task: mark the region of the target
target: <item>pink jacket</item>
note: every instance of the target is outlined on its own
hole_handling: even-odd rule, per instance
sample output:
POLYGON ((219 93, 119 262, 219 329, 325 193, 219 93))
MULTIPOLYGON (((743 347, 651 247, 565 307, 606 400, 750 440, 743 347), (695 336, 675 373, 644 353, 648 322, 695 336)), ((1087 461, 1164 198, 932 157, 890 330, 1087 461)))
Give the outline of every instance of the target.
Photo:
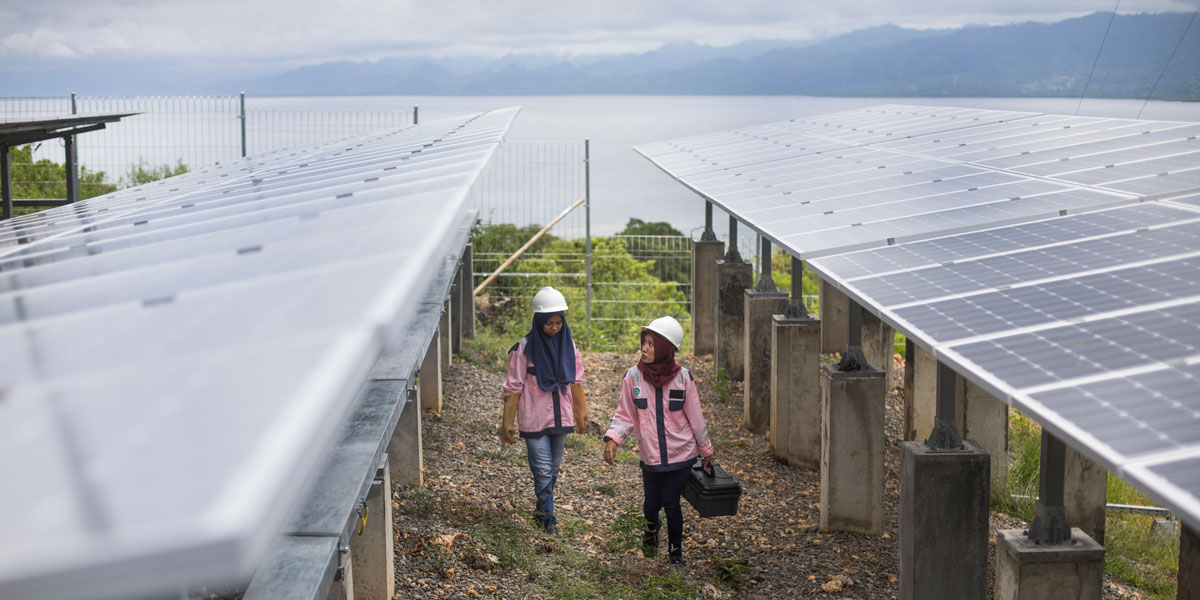
POLYGON ((695 461, 697 455, 704 457, 713 454, 713 448, 708 436, 706 423, 701 411, 697 388, 689 371, 684 367, 668 385, 658 388, 652 387, 643 378, 640 371, 635 366, 628 369, 624 377, 619 403, 605 438, 620 444, 631 431, 636 431, 642 468, 651 471, 666 471, 690 467, 695 461))
MULTIPOLYGON (((557 391, 549 392, 542 390, 538 385, 534 366, 529 360, 524 351, 526 339, 522 339, 509 350, 507 377, 504 382, 502 398, 512 394, 519 394, 517 424, 521 438, 535 438, 550 434, 565 434, 574 432, 573 405, 572 397, 569 387, 563 395, 557 391)), ((575 383, 581 383, 584 371, 580 353, 575 346, 576 363, 575 367, 576 379, 575 383)))

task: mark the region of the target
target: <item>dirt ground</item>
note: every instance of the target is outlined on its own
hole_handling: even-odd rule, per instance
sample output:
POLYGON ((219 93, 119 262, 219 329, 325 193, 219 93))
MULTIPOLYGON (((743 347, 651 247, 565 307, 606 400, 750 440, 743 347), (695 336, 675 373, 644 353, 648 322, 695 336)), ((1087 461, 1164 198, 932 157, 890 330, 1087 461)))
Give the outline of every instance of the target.
MULTIPOLYGON (((631 355, 585 353, 585 381, 591 424, 585 435, 571 435, 556 490, 557 538, 541 533, 532 522, 534 499, 523 443, 503 448, 498 439, 502 375, 456 361, 445 382, 443 413, 423 415, 424 486, 394 489, 397 598, 747 598, 890 599, 898 597, 897 546, 901 401, 898 389, 888 393, 886 419, 885 532, 880 536, 819 532, 819 473, 781 464, 772 457, 765 437, 744 429, 740 385, 730 381, 723 400, 716 390, 711 359, 681 355, 679 361, 695 375, 718 462, 738 480, 744 490, 736 516, 701 519, 691 506, 684 502, 684 567, 670 567, 663 555, 644 557, 637 539, 642 495, 634 442, 626 441, 615 467, 602 462, 602 438, 616 405, 622 373, 636 360, 631 355)), ((1104 598, 1139 598, 1135 592, 1106 579, 1104 598)), ((992 531, 1025 525, 1009 516, 992 513, 992 531)))

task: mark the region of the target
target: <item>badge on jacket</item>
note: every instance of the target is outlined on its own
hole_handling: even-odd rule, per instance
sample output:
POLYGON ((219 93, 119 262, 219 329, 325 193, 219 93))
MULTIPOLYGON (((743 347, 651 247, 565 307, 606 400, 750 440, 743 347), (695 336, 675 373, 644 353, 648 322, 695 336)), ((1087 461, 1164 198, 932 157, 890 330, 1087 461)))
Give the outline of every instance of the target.
POLYGON ((636 396, 640 396, 642 393, 640 386, 635 386, 633 390, 633 394, 636 396))

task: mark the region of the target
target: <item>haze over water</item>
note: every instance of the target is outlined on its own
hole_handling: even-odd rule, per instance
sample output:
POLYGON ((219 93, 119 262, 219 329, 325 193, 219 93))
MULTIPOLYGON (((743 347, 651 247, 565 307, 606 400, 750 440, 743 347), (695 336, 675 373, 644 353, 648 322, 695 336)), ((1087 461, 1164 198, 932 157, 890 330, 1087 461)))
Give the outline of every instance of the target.
MULTIPOLYGON (((506 139, 513 141, 591 141, 592 234, 605 235, 620 231, 631 216, 648 221, 666 221, 686 234, 704 226, 704 201, 634 151, 634 146, 734 128, 885 104, 937 105, 1064 114, 1096 117, 1135 118, 1141 109, 1141 119, 1200 122, 1200 103, 1164 102, 1152 101, 1144 106, 1142 100, 1085 99, 1081 105, 1078 98, 868 98, 762 96, 483 96, 247 98, 248 109, 336 110, 393 110, 419 106, 421 122, 511 106, 523 108, 506 139)), ((720 236, 727 231, 727 218, 718 210, 714 211, 714 228, 720 236)))

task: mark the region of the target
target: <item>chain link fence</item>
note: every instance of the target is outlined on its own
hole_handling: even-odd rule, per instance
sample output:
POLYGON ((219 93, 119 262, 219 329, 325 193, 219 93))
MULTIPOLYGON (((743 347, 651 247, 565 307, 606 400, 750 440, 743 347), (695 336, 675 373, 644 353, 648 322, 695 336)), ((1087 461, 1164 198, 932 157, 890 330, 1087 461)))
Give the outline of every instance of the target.
MULTIPOLYGON (((262 110, 246 109, 243 96, 70 96, 58 97, 0 97, 0 120, 20 120, 84 114, 138 113, 100 130, 76 136, 80 171, 80 198, 87 198, 144 182, 146 176, 164 176, 232 161, 242 157, 281 148, 307 145, 412 124, 415 110, 363 111, 262 110)), ((13 151, 11 166, 14 177, 14 198, 60 200, 65 197, 65 146, 62 139, 52 139, 13 151)))
POLYGON ((596 239, 590 236, 589 148, 586 142, 504 142, 471 191, 469 202, 479 210, 480 224, 474 237, 474 267, 477 287, 544 227, 582 198, 585 202, 567 214, 480 291, 484 322, 510 320, 518 324, 528 319, 528 303, 537 290, 549 284, 563 292, 572 308, 572 322, 578 330, 577 338, 592 349, 625 351, 637 348, 637 330, 652 319, 669 313, 690 329, 689 307, 691 246, 688 236, 610 236, 596 239))

